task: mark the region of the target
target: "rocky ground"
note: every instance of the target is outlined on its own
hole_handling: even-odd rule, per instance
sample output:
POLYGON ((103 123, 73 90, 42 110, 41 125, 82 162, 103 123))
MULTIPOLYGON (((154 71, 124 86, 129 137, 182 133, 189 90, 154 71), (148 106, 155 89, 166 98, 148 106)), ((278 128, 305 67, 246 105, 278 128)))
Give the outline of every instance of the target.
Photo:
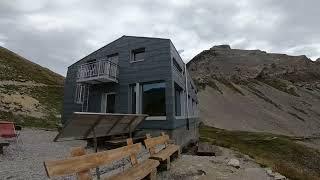
MULTIPOLYGON (((32 129, 25 129, 21 131, 20 140, 17 144, 13 143, 4 149, 4 155, 0 155, 0 179, 47 179, 43 165, 44 160, 63 158, 69 156, 71 147, 85 146, 87 142, 80 141, 52 142, 53 138, 56 136, 57 132, 53 131, 49 131, 32 129)), ((158 174, 158 179, 230 179, 234 180, 239 179, 244 179, 248 180, 253 179, 275 179, 268 174, 266 169, 262 168, 250 158, 247 156, 225 148, 219 148, 221 151, 218 156, 198 156, 190 154, 184 154, 178 159, 173 162, 170 171, 163 171, 158 174)), ((102 172, 106 176, 112 175, 129 167, 128 160, 123 160, 102 168, 102 172)), ((148 158, 148 154, 145 150, 138 156, 139 160, 148 158)), ((62 179, 74 179, 69 177, 65 177, 62 179)), ((92 148, 87 150, 92 153, 92 148)))

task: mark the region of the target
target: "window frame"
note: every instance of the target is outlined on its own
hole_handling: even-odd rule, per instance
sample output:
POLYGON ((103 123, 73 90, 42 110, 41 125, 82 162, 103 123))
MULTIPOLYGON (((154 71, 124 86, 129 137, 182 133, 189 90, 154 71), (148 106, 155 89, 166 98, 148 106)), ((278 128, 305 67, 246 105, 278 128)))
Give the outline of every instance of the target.
POLYGON ((78 83, 76 84, 75 95, 74 102, 77 104, 83 104, 84 102, 85 90, 86 86, 84 84, 78 83))
POLYGON ((166 93, 167 83, 164 81, 150 81, 152 82, 148 82, 140 83, 140 92, 138 93, 142 93, 140 95, 140 102, 139 106, 141 107, 141 113, 145 114, 144 109, 144 89, 143 87, 144 85, 157 84, 163 83, 164 85, 164 96, 165 100, 164 105, 165 107, 164 108, 165 112, 164 113, 166 114, 162 115, 149 115, 150 118, 148 119, 153 118, 155 118, 155 120, 165 120, 167 115, 167 111, 166 107, 167 109, 166 98, 166 93))
POLYGON ((140 48, 139 48, 131 50, 131 54, 130 63, 140 62, 145 60, 145 55, 146 51, 144 47, 140 48), (136 54, 140 54, 138 53, 144 53, 144 55, 143 59, 135 60, 136 54))

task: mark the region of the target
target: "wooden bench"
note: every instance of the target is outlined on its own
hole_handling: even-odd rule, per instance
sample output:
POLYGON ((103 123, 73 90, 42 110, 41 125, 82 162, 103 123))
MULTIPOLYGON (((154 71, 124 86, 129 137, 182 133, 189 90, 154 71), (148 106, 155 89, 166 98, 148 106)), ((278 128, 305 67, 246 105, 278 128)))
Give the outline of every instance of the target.
POLYGON ((58 160, 45 161, 44 164, 47 174, 49 178, 59 176, 72 175, 76 173, 78 179, 84 180, 93 179, 90 173, 90 169, 98 167, 102 165, 106 165, 110 164, 115 161, 128 157, 130 157, 132 167, 120 173, 113 176, 104 178, 110 180, 136 180, 146 178, 153 180, 156 179, 157 168, 160 164, 159 161, 152 159, 148 159, 139 163, 137 159, 137 155, 141 150, 141 143, 133 144, 131 139, 127 140, 128 145, 126 146, 111 150, 94 153, 90 154, 85 154, 84 148, 77 148, 72 151, 72 156, 66 159, 58 160))
POLYGON ((181 157, 180 156, 180 146, 178 145, 173 144, 169 144, 170 139, 168 138, 170 137, 163 132, 162 131, 161 136, 151 138, 150 134, 145 135, 147 136, 145 140, 144 141, 146 148, 149 150, 150 154, 150 159, 152 159, 159 160, 161 165, 165 165, 165 167, 168 171, 170 168, 170 159, 172 159, 172 156, 176 155, 177 158, 181 157), (161 150, 158 152, 156 152, 156 148, 160 145, 164 145, 165 147, 161 150))
POLYGON ((3 154, 3 147, 5 146, 9 146, 9 142, 6 141, 1 138, 0 139, 0 154, 3 154))

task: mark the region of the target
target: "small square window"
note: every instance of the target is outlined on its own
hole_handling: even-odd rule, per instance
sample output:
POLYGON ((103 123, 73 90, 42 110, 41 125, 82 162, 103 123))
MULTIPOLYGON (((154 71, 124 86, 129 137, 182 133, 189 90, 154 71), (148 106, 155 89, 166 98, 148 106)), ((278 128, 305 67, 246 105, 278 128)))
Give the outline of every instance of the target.
POLYGON ((136 49, 132 51, 132 58, 131 60, 132 62, 143 61, 145 57, 145 48, 138 48, 140 49, 136 49))

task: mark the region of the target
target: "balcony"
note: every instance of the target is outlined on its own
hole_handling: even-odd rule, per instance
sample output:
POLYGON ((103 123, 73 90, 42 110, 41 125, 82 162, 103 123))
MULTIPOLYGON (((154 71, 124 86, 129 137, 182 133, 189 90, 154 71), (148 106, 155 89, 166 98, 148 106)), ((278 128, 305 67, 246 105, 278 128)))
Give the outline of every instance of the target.
POLYGON ((119 66, 116 64, 108 60, 101 60, 92 62, 88 63, 82 64, 79 67, 77 75, 77 82, 80 83, 84 83, 95 84, 109 82, 118 82, 119 70, 119 66))

